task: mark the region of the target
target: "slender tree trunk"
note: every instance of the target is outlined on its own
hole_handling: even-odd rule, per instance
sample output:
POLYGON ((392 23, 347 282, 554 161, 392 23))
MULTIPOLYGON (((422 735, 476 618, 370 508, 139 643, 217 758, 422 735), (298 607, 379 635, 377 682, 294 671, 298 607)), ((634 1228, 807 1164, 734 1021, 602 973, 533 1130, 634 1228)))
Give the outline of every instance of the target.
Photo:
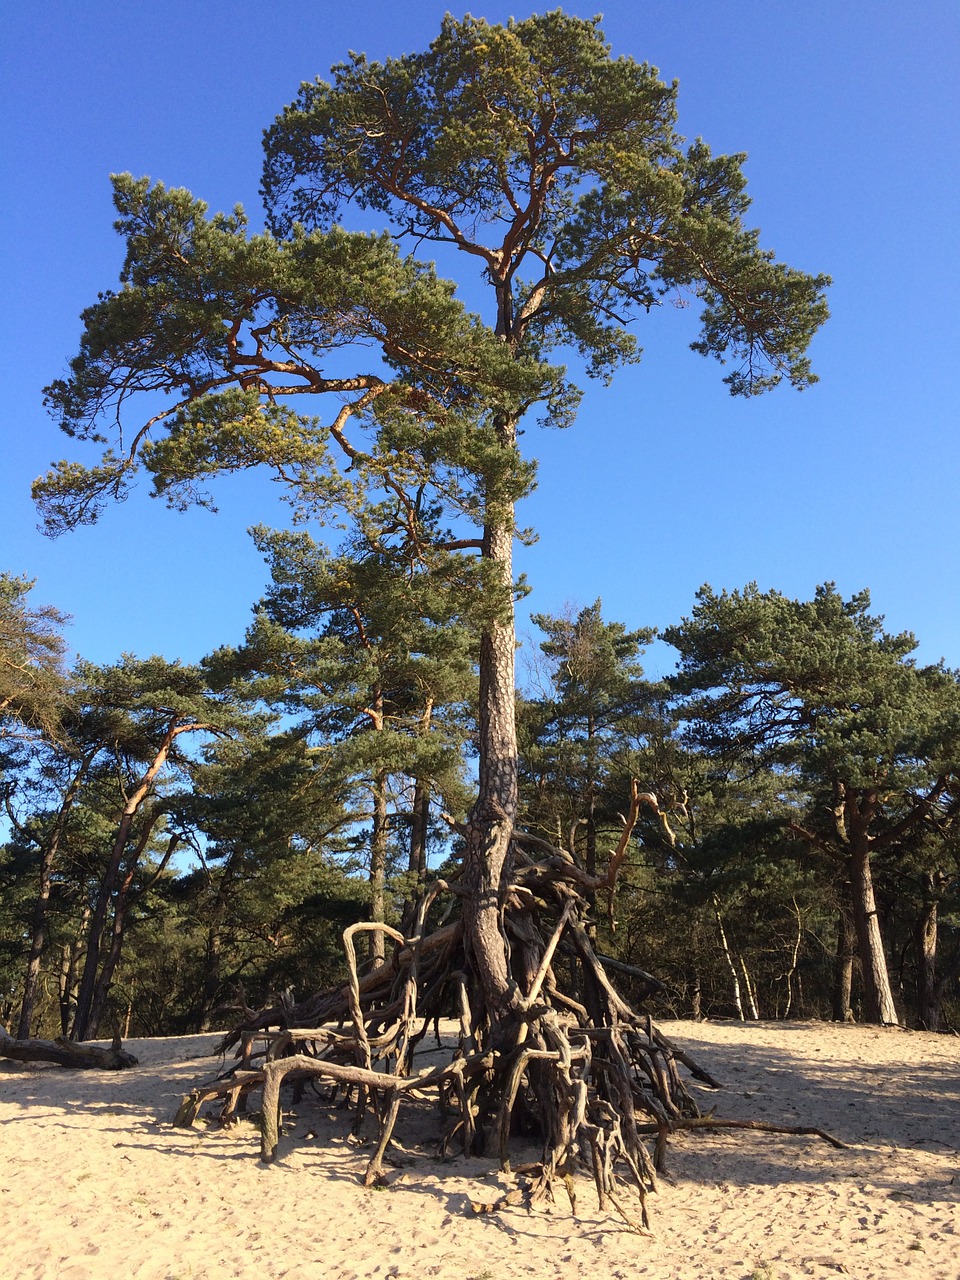
POLYGON ((197 1026, 198 1033, 203 1033, 210 1030, 213 1012, 220 987, 221 934, 218 925, 212 925, 208 931, 205 953, 199 1016, 197 1026))
POLYGON ((794 897, 793 905, 797 923, 797 929, 791 953, 789 966, 784 976, 786 984, 786 999, 783 1019, 789 1018, 793 1004, 793 980, 797 970, 798 959, 803 933, 803 924, 800 910, 794 897))
POLYGON ((24 991, 16 1037, 20 1040, 29 1039, 38 989, 42 955, 46 944, 46 924, 48 907, 52 886, 52 875, 59 848, 59 830, 55 830, 42 853, 39 888, 34 908, 30 951, 25 972, 24 991))
MULTIPOLYGON (((589 875, 595 875, 597 867, 596 775, 595 730, 595 718, 590 715, 587 724, 587 758, 585 866, 589 875)), ((589 906, 590 918, 586 926, 588 936, 595 945, 597 937, 596 908, 596 892, 590 889, 586 895, 589 906)), ((573 842, 571 838, 571 852, 573 842)))
POLYGON ((98 1034, 113 976, 121 954, 126 921, 129 892, 140 857, 159 814, 141 836, 135 850, 131 853, 126 871, 113 901, 113 914, 108 949, 96 977, 86 1029, 85 1038, 96 1039, 98 1034))
MULTIPOLYGON (((421 892, 426 881, 427 865, 427 848, 431 789, 429 780, 418 773, 415 779, 411 816, 410 842, 408 862, 408 872, 415 881, 417 895, 421 892)), ((419 737, 424 738, 430 733, 433 707, 433 698, 427 698, 423 713, 418 729, 419 737)))
MULTIPOLYGON (((832 1007, 833 1020, 840 1022, 853 1022, 852 1000, 853 976, 856 948, 856 937, 851 910, 846 901, 842 902, 838 910, 837 927, 837 938, 834 962, 834 977, 832 1007)), ((850 888, 849 884, 845 884, 840 888, 843 895, 849 899, 850 888)))
MULTIPOLYGON (((515 628, 512 606, 482 633, 480 649, 478 744, 479 748, 478 795, 468 820, 465 854, 465 882, 470 894, 464 906, 465 941, 481 983, 488 1012, 496 1021, 516 1003, 516 990, 508 970, 506 942, 500 927, 501 895, 510 877, 510 846, 518 807, 518 772, 515 706, 515 628)), ((490 511, 484 533, 484 557, 496 568, 503 593, 512 601, 512 546, 514 530, 513 508, 490 511)), ((515 447, 516 423, 500 423, 500 439, 504 448, 515 447)))
POLYGON ((181 838, 177 832, 171 836, 165 853, 149 882, 131 898, 130 890, 143 853, 162 814, 158 809, 146 826, 130 859, 126 873, 116 896, 111 933, 110 945, 95 986, 91 1015, 87 1038, 97 1038, 105 1010, 107 999, 116 969, 121 957, 130 906, 159 878, 173 854, 181 838))
POLYGON ((429 825, 430 791, 429 782, 419 777, 415 781, 414 795, 412 804, 409 857, 408 868, 410 876, 415 880, 417 892, 421 891, 426 881, 427 865, 427 841, 429 825))
POLYGON ((733 998, 739 1021, 745 1021, 741 990, 739 977, 728 942, 718 902, 714 899, 714 912, 719 934, 722 950, 731 975, 733 998))
POLYGON ((178 734, 198 727, 194 725, 170 725, 165 735, 156 756, 137 787, 125 803, 111 851, 100 886, 90 922, 86 954, 71 1037, 77 1040, 89 1039, 89 1029, 100 959, 101 942, 110 903, 117 886, 117 881, 135 816, 143 802, 150 793, 157 776, 165 763, 178 734))
POLYGON ((923 905, 914 929, 914 941, 916 954, 918 1019, 923 1028, 930 1031, 939 1031, 940 1015, 940 991, 937 980, 938 919, 939 898, 935 875, 928 872, 925 878, 923 905))
POLYGON ((737 956, 744 980, 744 986, 747 996, 747 1005, 751 1020, 758 1021, 760 1017, 755 989, 752 981, 744 957, 739 951, 737 956))
POLYGON ((900 1025, 900 1020, 894 1001, 879 922, 873 886, 868 844, 864 835, 851 841, 849 866, 854 919, 864 992, 864 1013, 866 1021, 883 1025, 900 1025))
POLYGON ((86 955, 78 993, 71 1038, 81 1040, 88 1038, 95 990, 101 955, 101 944, 109 907, 116 885, 135 811, 129 812, 125 810, 121 818, 114 844, 98 889, 97 898, 92 911, 88 932, 86 955))
POLYGON ((591 714, 587 722, 587 749, 588 767, 586 805, 587 812, 586 829, 586 856, 585 863, 588 873, 592 876, 596 874, 597 858, 596 795, 595 725, 595 719, 591 714))
MULTIPOLYGON (((373 922, 382 923, 385 919, 385 895, 388 831, 387 774, 379 770, 373 780, 373 818, 371 840, 371 857, 369 877, 371 888, 371 904, 370 917, 373 922)), ((376 963, 383 960, 386 951, 383 932, 375 931, 370 933, 370 960, 376 963)))
POLYGON ((695 972, 691 977, 689 986, 691 1015, 693 1020, 699 1022, 702 1017, 702 1001, 701 980, 699 972, 695 972))
POLYGON ((62 951, 60 979, 60 1014, 62 1035, 67 1036, 76 1012, 77 971, 81 954, 83 950, 83 938, 88 926, 91 913, 90 905, 85 905, 76 935, 70 943, 64 944, 62 951))

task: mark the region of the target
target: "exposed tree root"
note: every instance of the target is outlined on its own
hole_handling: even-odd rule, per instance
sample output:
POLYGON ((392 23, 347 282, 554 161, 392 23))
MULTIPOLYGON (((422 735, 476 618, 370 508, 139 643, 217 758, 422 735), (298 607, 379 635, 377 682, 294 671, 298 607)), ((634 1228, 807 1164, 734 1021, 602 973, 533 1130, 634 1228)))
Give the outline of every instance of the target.
POLYGON ((656 1172, 641 1129, 648 1123, 667 1134, 677 1120, 701 1114, 676 1065, 684 1060, 704 1082, 719 1086, 618 996, 587 932, 587 889, 612 886, 613 878, 587 877, 565 854, 552 848, 535 864, 516 845, 513 882, 504 897, 501 924, 513 987, 510 1004, 490 1010, 460 920, 425 931, 425 921, 441 894, 455 903, 465 897, 459 885, 438 881, 420 903, 410 938, 382 925, 354 925, 344 935, 349 982, 297 1005, 261 1011, 223 1039, 222 1052, 239 1046, 241 1062, 224 1077, 186 1096, 175 1122, 190 1125, 206 1101, 223 1098, 221 1119, 230 1120, 252 1090, 262 1090, 262 1159, 275 1160, 280 1128, 280 1088, 285 1081, 323 1080, 351 1099, 357 1132, 366 1114, 376 1116, 377 1142, 363 1178, 368 1186, 385 1179, 384 1161, 403 1100, 431 1096, 439 1107, 439 1150, 496 1154, 506 1172, 516 1134, 538 1136, 543 1150, 534 1174, 525 1173, 525 1200, 532 1205, 551 1197, 558 1182, 572 1199, 574 1171, 591 1170, 601 1206, 612 1208, 637 1230, 647 1225, 646 1195, 656 1187, 656 1172), (457 1027, 448 1062, 415 1073, 414 1052, 433 1025, 439 1046, 439 1020, 450 1016, 457 1027), (371 973, 361 975, 354 945, 358 933, 381 929, 395 944, 392 955, 371 973), (624 1186, 631 1186, 639 1201, 638 1221, 624 1206, 624 1186))
MULTIPOLYGON (((672 1130, 743 1130, 790 1135, 819 1137, 836 1149, 848 1150, 850 1145, 845 1143, 821 1128, 810 1126, 797 1126, 779 1125, 771 1122, 750 1120, 739 1120, 719 1118, 711 1115, 699 1117, 685 1117, 673 1122, 672 1130)), ((653 1128, 646 1126, 643 1132, 656 1132, 653 1128)))
POLYGON ((516 1174, 520 1186, 492 1205, 473 1206, 480 1213, 522 1199, 531 1206, 553 1197, 557 1183, 575 1204, 574 1172, 584 1168, 592 1173, 601 1209, 611 1208, 637 1231, 648 1227, 647 1196, 654 1189, 668 1134, 678 1129, 722 1124, 702 1115, 677 1064, 710 1088, 720 1084, 616 993, 588 932, 589 895, 612 891, 642 796, 634 786, 630 816, 604 876, 590 876, 564 851, 518 834, 511 844, 510 883, 500 895, 499 925, 509 978, 506 995, 495 1004, 470 939, 471 892, 458 883, 436 882, 420 902, 408 937, 380 924, 355 924, 343 934, 349 982, 305 1001, 260 1011, 227 1035, 219 1046, 222 1053, 239 1046, 240 1062, 222 1077, 185 1097, 175 1123, 192 1125, 205 1101, 223 1098, 220 1120, 230 1120, 253 1090, 262 1090, 262 1160, 275 1160, 280 1134, 282 1084, 324 1080, 353 1107, 355 1134, 368 1114, 376 1119, 377 1141, 363 1177, 366 1186, 386 1181, 384 1164, 402 1105, 412 1099, 433 1098, 439 1113, 438 1151, 497 1155, 502 1170, 516 1174), (369 974, 361 975, 355 949, 356 935, 378 929, 395 943, 392 954, 369 974), (432 1027, 440 1047, 440 1018, 455 1020, 447 1061, 416 1071, 415 1052, 432 1027), (511 1151, 518 1137, 540 1142, 540 1160, 511 1170, 511 1151), (429 933, 425 925, 442 898, 460 909, 458 921, 442 918, 429 933), (632 1187, 639 1213, 627 1208, 624 1192, 632 1187), (646 1147, 650 1136, 656 1137, 654 1155, 646 1147))

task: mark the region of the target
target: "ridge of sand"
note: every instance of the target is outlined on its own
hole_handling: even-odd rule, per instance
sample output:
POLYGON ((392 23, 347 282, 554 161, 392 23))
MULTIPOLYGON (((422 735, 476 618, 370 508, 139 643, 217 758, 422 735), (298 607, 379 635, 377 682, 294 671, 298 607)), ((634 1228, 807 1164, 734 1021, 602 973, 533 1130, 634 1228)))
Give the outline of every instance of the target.
POLYGON ((258 1132, 249 1120, 229 1130, 172 1128, 170 1121, 184 1092, 215 1073, 214 1035, 130 1041, 141 1067, 123 1073, 73 1072, 51 1065, 0 1064, 0 1275, 11 1280, 227 1280, 359 1280, 492 1280, 507 1276, 554 1280, 776 1280, 844 1275, 863 1280, 960 1280, 960 1038, 821 1023, 665 1023, 661 1026, 726 1084, 723 1093, 703 1095, 724 1117, 820 1126, 854 1146, 842 1152, 812 1138, 742 1132, 678 1135, 672 1140, 668 1173, 651 1203, 654 1237, 631 1235, 613 1216, 598 1214, 592 1184, 583 1180, 574 1217, 566 1204, 530 1214, 518 1207, 478 1218, 469 1203, 495 1200, 501 1185, 494 1163, 461 1157, 441 1164, 430 1155, 430 1119, 401 1131, 397 1179, 387 1190, 365 1190, 357 1183, 368 1155, 348 1142, 349 1118, 305 1097, 273 1167, 258 1162, 258 1132))

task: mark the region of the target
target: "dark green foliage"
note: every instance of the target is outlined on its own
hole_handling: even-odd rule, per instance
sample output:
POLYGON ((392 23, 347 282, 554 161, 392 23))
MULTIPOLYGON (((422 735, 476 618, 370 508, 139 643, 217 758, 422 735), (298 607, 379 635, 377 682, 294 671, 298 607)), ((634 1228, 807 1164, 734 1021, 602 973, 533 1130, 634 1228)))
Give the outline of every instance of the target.
POLYGON ((715 594, 707 587, 701 589, 693 616, 663 634, 681 653, 676 687, 682 694, 697 694, 685 711, 705 745, 721 751, 732 739, 744 746, 762 746, 770 762, 798 762, 811 779, 838 772, 855 786, 903 787, 916 760, 937 761, 950 751, 958 730, 955 675, 938 665, 918 668, 910 656, 917 644, 911 634, 890 635, 882 630, 883 619, 869 615, 869 592, 862 592, 845 602, 829 583, 809 602, 793 601, 776 592, 762 593, 753 585, 740 592, 715 594))
POLYGON ((200 743, 250 727, 250 720, 208 688, 199 669, 155 657, 140 661, 126 654, 118 663, 102 666, 79 662, 72 673, 68 698, 63 701, 56 736, 38 736, 18 768, 7 813, 36 883, 32 920, 23 924, 29 943, 19 1034, 28 1036, 43 970, 52 946, 67 948, 61 964, 60 1000, 63 1030, 70 1021, 78 1039, 93 1034, 106 1009, 113 974, 120 959, 127 926, 137 915, 152 875, 159 874, 185 835, 185 805, 200 743))
POLYGON ((370 874, 372 919, 390 918, 387 895, 388 863, 411 872, 414 884, 424 876, 431 796, 455 811, 465 807, 462 752, 474 694, 477 628, 485 610, 491 609, 490 593, 480 590, 479 563, 458 552, 434 552, 428 572, 403 537, 395 548, 388 513, 367 511, 350 555, 333 556, 304 533, 255 532, 258 543, 270 562, 273 582, 241 649, 214 654, 209 664, 220 681, 230 681, 241 696, 267 699, 296 720, 295 733, 306 743, 326 796, 341 795, 340 838, 355 857, 365 855, 370 874))
POLYGON ((624 758, 631 745, 644 738, 652 693, 638 660, 642 646, 652 639, 652 630, 627 631, 622 624, 603 621, 600 600, 570 617, 533 616, 532 620, 547 637, 541 643, 549 684, 540 697, 523 701, 520 706, 521 772, 524 790, 525 820, 532 830, 580 855, 592 875, 596 869, 598 832, 605 828, 613 845, 629 791, 631 768, 624 758))
POLYGON ((703 141, 686 147, 675 131, 677 85, 661 83, 655 69, 627 58, 612 59, 598 25, 554 11, 500 27, 469 17, 444 19, 440 35, 426 52, 371 64, 360 54, 333 69, 334 81, 307 84, 266 135, 265 195, 276 232, 286 235, 294 225, 329 227, 350 200, 389 216, 398 229, 472 253, 497 287, 500 331, 516 347, 542 353, 561 341, 577 347, 594 374, 604 375, 637 352, 623 321, 658 304, 666 294, 690 290, 703 301, 703 329, 694 349, 737 363, 726 380, 735 395, 761 392, 785 377, 798 387, 813 380, 804 350, 827 313, 821 294, 827 277, 810 277, 776 263, 740 221, 748 205, 739 156, 713 157, 703 141))
POLYGON ((33 606, 27 599, 34 583, 7 573, 0 573, 0 780, 5 754, 14 748, 14 740, 37 730, 55 733, 67 692, 67 682, 63 661, 66 646, 62 634, 67 618, 51 606, 33 606))
POLYGON ((35 489, 51 533, 96 519, 105 502, 124 496, 141 467, 153 477, 154 491, 175 505, 210 501, 200 485, 216 473, 263 465, 290 487, 294 499, 321 516, 333 506, 355 508, 387 484, 430 484, 436 472, 455 509, 473 510, 468 477, 479 474, 514 497, 529 487, 531 472, 503 458, 477 413, 492 407, 513 411, 542 394, 545 372, 512 358, 453 297, 453 288, 420 263, 401 258, 390 238, 346 233, 295 233, 287 241, 248 235, 243 214, 207 216, 206 206, 185 192, 125 176, 114 178, 119 230, 128 240, 121 292, 104 294, 84 315, 85 331, 70 377, 47 388, 47 403, 67 434, 101 443, 104 417, 115 413, 121 421, 153 403, 120 455, 107 446, 99 465, 62 464, 35 489), (297 396, 324 396, 331 404, 329 423, 296 411, 297 396), (370 429, 352 445, 343 434, 351 417, 370 429))
POLYGON ((826 880, 841 889, 856 922, 866 1015, 870 1020, 897 1020, 872 879, 878 860, 904 865, 912 843, 941 844, 952 814, 960 749, 960 685, 955 674, 938 665, 919 667, 910 656, 917 644, 909 634, 889 635, 870 613, 866 591, 845 602, 829 583, 806 603, 752 587, 718 595, 703 587, 692 617, 664 633, 682 657, 675 685, 683 697, 689 737, 718 761, 753 759, 788 786, 793 782, 809 795, 809 805, 789 819, 789 829, 833 867, 826 880))

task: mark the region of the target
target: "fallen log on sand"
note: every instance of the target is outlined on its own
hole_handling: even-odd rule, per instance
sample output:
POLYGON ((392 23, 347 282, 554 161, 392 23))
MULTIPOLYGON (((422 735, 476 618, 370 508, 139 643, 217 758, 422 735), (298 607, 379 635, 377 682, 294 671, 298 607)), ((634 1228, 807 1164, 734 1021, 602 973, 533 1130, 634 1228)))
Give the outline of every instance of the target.
POLYGON ((0 1057, 24 1062, 49 1061, 68 1068, 83 1069, 120 1070, 137 1066, 138 1058, 121 1049, 120 1035, 115 1036, 110 1048, 77 1043, 60 1036, 53 1041, 36 1039, 16 1040, 0 1026, 0 1057))

